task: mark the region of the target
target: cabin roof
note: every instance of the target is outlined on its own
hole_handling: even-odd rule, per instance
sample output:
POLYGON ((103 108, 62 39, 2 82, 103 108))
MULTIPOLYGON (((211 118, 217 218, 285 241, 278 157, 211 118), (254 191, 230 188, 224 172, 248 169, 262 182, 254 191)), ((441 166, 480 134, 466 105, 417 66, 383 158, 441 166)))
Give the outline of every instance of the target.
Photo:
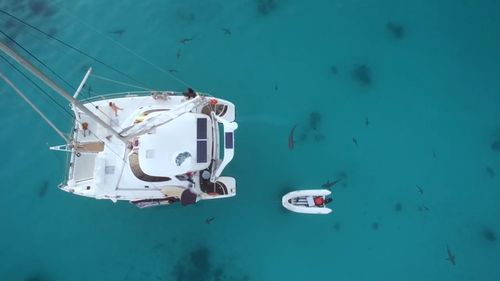
MULTIPOLYGON (((207 155, 210 149, 203 149, 201 156, 198 152, 200 149, 198 142, 200 124, 199 120, 204 121, 206 125, 202 127, 205 133, 204 136, 211 135, 212 127, 207 115, 194 113, 186 113, 164 125, 157 127, 153 132, 140 136, 138 146, 139 164, 142 170, 147 174, 154 176, 172 176, 184 174, 191 171, 195 171, 204 169, 208 167, 211 155, 207 155)), ((207 140, 206 146, 209 145, 207 140)))

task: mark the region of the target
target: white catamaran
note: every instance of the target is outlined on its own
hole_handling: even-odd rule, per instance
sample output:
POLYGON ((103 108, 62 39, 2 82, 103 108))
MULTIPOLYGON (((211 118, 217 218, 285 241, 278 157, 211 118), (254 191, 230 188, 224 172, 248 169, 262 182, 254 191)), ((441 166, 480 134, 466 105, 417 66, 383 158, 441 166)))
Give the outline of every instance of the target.
POLYGON ((194 203, 199 200, 224 198, 236 195, 236 182, 234 178, 221 176, 224 169, 232 159, 234 154, 234 132, 238 126, 235 120, 235 106, 229 101, 208 96, 190 89, 185 93, 169 91, 149 91, 117 93, 80 101, 78 97, 93 69, 89 69, 73 96, 68 93, 26 60, 5 44, 0 43, 0 49, 63 97, 69 101, 74 115, 74 125, 69 137, 56 128, 36 106, 31 103, 7 77, 0 73, 0 77, 31 105, 68 143, 50 148, 70 153, 66 180, 58 186, 63 190, 75 194, 100 199, 108 199, 113 201, 124 200, 129 201, 141 208, 174 203, 179 201, 184 205, 194 203))

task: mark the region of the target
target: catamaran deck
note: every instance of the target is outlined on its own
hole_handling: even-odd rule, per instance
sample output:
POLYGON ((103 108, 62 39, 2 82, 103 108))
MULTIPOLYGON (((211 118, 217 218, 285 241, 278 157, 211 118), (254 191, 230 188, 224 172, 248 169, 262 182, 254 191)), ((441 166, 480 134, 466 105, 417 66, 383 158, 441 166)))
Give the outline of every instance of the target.
MULTIPOLYGON (((144 112, 154 112, 176 110, 181 105, 193 103, 193 110, 183 116, 171 121, 169 126, 174 128, 164 137, 161 145, 169 146, 178 152, 187 151, 195 155, 200 142, 199 137, 197 142, 197 135, 204 135, 203 141, 207 143, 209 147, 205 151, 207 162, 202 164, 194 163, 171 174, 158 176, 154 179, 137 176, 144 172, 139 168, 137 155, 140 137, 131 139, 129 143, 124 143, 88 116, 83 111, 75 110, 77 118, 74 130, 74 139, 77 144, 74 149, 71 159, 67 186, 62 188, 78 194, 97 198, 117 200, 129 200, 165 197, 163 189, 173 186, 184 188, 197 188, 201 192, 221 192, 229 193, 222 183, 216 184, 201 178, 199 171, 207 170, 212 165, 209 161, 218 150, 212 143, 218 143, 219 136, 212 130, 215 123, 211 116, 201 112, 210 112, 206 98, 198 97, 198 100, 189 101, 184 97, 171 92, 164 92, 160 98, 154 98, 155 93, 146 93, 146 95, 131 94, 102 100, 83 101, 83 105, 118 132, 122 132, 135 123, 140 123, 144 117, 144 112), (193 175, 188 178, 178 176, 177 172, 182 172, 186 170, 193 175), (195 126, 205 117, 207 121, 205 127, 195 126), (111 101, 117 109, 109 105, 111 101)), ((218 113, 224 112, 222 117, 229 122, 234 121, 234 106, 226 101, 218 99, 218 113)), ((162 154, 160 150, 143 150, 143 163, 147 163, 147 159, 156 153, 164 157, 169 150, 162 154)), ((155 163, 148 169, 161 170, 161 165, 166 165, 172 159, 163 159, 164 162, 155 163)), ((166 127, 157 127, 142 137, 145 144, 149 137, 166 127)))

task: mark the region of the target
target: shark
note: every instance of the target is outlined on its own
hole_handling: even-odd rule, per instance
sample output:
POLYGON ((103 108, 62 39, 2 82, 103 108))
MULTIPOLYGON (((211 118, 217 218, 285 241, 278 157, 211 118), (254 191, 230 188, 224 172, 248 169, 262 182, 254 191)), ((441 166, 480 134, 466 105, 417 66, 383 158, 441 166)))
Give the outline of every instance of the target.
POLYGON ((342 177, 341 179, 333 180, 335 181, 331 182, 329 180, 321 186, 321 187, 329 189, 331 189, 331 187, 335 185, 339 182, 342 181, 342 177))
POLYGON ((418 192, 421 194, 423 194, 423 189, 419 186, 417 185, 416 187, 418 192))
POLYGON ((456 265, 455 256, 451 251, 448 245, 447 246, 447 251, 448 257, 445 259, 451 262, 454 267, 456 265))
POLYGON ((225 35, 231 35, 231 33, 230 29, 226 28, 220 28, 220 30, 224 32, 225 35))
POLYGON ((295 142, 294 139, 294 132, 297 126, 298 125, 294 125, 290 132, 288 140, 288 147, 291 151, 294 147, 295 142))
POLYGON ((185 44, 193 40, 193 38, 184 38, 179 41, 181 44, 185 44))
POLYGON ((125 33, 125 29, 117 29, 119 30, 115 30, 107 32, 109 34, 115 35, 119 37, 120 37, 125 33))

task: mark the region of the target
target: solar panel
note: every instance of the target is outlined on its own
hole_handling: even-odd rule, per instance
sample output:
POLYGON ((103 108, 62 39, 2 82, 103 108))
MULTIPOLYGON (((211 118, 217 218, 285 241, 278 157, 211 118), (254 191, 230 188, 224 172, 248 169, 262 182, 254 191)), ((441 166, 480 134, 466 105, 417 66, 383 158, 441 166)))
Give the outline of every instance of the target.
POLYGON ((233 134, 232 132, 228 132, 226 133, 225 134, 225 147, 228 149, 233 149, 233 134))
POLYGON ((198 140, 197 143, 197 163, 206 163, 207 161, 207 141, 205 140, 198 140))
POLYGON ((197 118, 197 139, 207 139, 207 119, 205 118, 197 118))

